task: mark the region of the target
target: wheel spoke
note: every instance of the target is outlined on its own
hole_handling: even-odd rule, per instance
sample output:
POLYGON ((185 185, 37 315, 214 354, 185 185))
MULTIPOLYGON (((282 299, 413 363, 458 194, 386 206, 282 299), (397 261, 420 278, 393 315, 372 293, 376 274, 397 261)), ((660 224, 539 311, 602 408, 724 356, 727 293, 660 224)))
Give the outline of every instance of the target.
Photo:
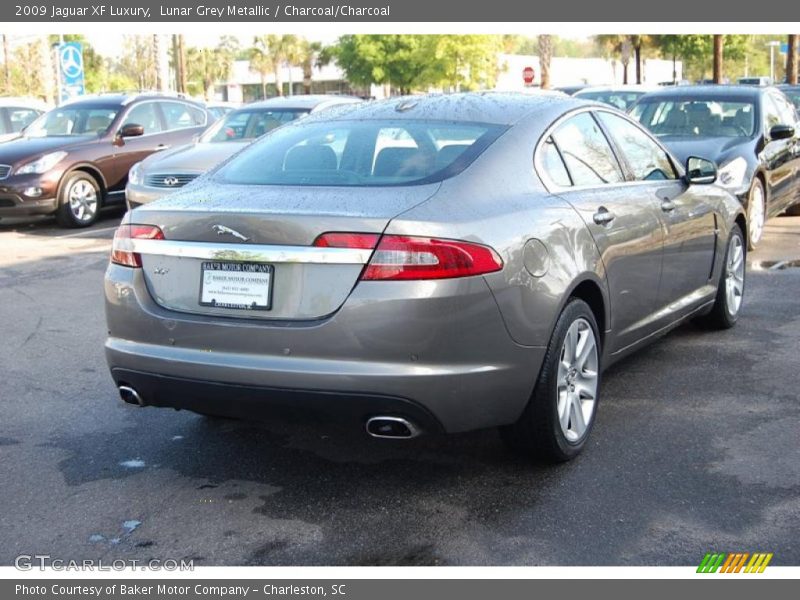
POLYGON ((559 409, 558 414, 560 423, 563 431, 567 432, 569 425, 570 415, 572 404, 572 395, 569 391, 565 389, 559 403, 559 409))
POLYGON ((570 418, 572 429, 579 438, 582 435, 586 428, 586 424, 584 418, 581 399, 575 397, 571 405, 570 418))

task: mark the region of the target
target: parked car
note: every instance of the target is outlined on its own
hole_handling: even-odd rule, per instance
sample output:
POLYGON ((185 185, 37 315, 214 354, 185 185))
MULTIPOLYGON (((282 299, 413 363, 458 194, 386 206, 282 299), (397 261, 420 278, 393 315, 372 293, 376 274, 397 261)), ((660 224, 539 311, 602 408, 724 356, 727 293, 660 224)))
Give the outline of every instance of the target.
POLYGON ((770 86, 774 84, 772 78, 765 76, 754 76, 752 77, 742 77, 737 79, 737 83, 741 85, 770 86))
POLYGON ((219 163, 231 156, 258 137, 279 126, 311 113, 344 104, 362 102, 359 98, 345 96, 308 95, 276 98, 249 104, 242 108, 231 112, 211 126, 195 143, 182 146, 152 156, 133 166, 129 175, 126 190, 126 201, 129 208, 150 202, 182 187, 219 163))
POLYGON ((32 98, 8 97, 0 97, 0 142, 5 142, 20 137, 22 131, 44 112, 49 108, 45 102, 32 98))
POLYGON ((738 200, 714 182, 714 163, 691 157, 685 170, 647 131, 619 111, 565 96, 483 93, 399 98, 345 107, 294 122, 253 143, 198 182, 162 200, 128 212, 116 234, 105 282, 107 326, 106 357, 122 399, 135 404, 184 408, 206 414, 258 419, 281 405, 301 414, 308 409, 358 421, 374 437, 409 438, 423 432, 456 432, 499 425, 512 447, 557 461, 575 457, 584 446, 595 419, 602 370, 688 318, 702 317, 717 327, 733 327, 739 315, 744 287, 744 215, 738 200))
POLYGON ((656 88, 651 86, 635 85, 626 85, 624 86, 598 86, 588 87, 578 91, 573 95, 578 98, 600 102, 613 106, 623 111, 627 111, 638 99, 646 93, 656 88))
POLYGON ((225 115, 239 107, 237 103, 218 101, 212 101, 204 104, 206 110, 209 114, 211 118, 211 121, 216 121, 225 116, 225 115))
POLYGON ((631 110, 631 115, 648 128, 682 161, 694 154, 710 158, 720 165, 718 183, 736 195, 746 209, 748 242, 749 249, 754 249, 762 237, 765 220, 783 212, 800 200, 798 173, 800 162, 798 147, 797 114, 794 107, 784 94, 772 87, 750 86, 700 86, 668 88, 643 96, 631 110))
POLYGON ((781 84, 776 86, 793 104, 797 110, 800 110, 800 85, 786 84, 781 84))
POLYGON ((0 145, 0 217, 55 214, 61 226, 84 227, 94 223, 102 205, 124 201, 124 191, 130 166, 155 152, 188 142, 206 128, 207 113, 201 106, 183 99, 149 94, 143 95, 110 94, 76 100, 45 113, 26 129, 24 137, 0 145))
POLYGON ((574 85, 559 86, 554 89, 565 94, 569 96, 573 96, 579 91, 587 88, 590 86, 587 84, 572 84, 574 85))

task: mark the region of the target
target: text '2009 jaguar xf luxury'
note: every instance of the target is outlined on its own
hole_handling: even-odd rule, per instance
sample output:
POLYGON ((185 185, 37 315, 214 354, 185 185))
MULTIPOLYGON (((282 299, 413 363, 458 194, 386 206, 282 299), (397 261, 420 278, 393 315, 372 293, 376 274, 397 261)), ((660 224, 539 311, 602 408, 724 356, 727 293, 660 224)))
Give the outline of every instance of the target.
POLYGON ((186 190, 129 212, 116 234, 105 284, 109 335, 105 349, 113 378, 126 402, 189 409, 202 413, 252 418, 280 408, 317 411, 362 421, 372 436, 406 438, 425 432, 458 432, 497 425, 514 448, 551 460, 567 460, 582 451, 595 419, 602 369, 686 319, 698 316, 719 327, 732 327, 739 315, 744 287, 745 220, 739 201, 714 183, 715 165, 694 156, 683 167, 643 128, 613 108, 564 97, 486 93, 403 98, 336 109, 275 130, 186 190))

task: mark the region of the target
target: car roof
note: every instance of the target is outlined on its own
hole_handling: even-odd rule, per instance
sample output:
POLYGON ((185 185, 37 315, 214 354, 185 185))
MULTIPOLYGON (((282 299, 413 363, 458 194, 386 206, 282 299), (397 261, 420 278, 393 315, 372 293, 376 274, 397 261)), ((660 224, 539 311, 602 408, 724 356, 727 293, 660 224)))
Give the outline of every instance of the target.
POLYGON ((656 85, 636 84, 631 84, 629 85, 623 85, 615 86, 611 85, 605 86, 589 86, 581 89, 574 94, 577 96, 585 93, 600 92, 640 92, 645 93, 659 89, 656 85))
POLYGON ((295 95, 291 96, 282 96, 253 102, 239 108, 281 108, 304 109, 311 110, 323 104, 337 104, 362 103, 363 99, 353 96, 323 95, 295 95))
POLYGON ((767 90, 774 89, 773 86, 761 86, 726 84, 702 84, 704 85, 673 86, 661 87, 645 95, 645 99, 656 98, 685 97, 690 98, 694 97, 699 98, 747 98, 755 100, 767 90))
POLYGON ((69 100, 61 104, 60 106, 83 104, 95 106, 125 106, 138 101, 149 100, 172 100, 181 101, 196 106, 201 109, 204 108, 202 104, 177 94, 150 92, 139 92, 131 93, 121 92, 119 93, 106 93, 80 96, 69 100))
POLYGON ((359 119, 414 120, 418 119, 484 123, 503 125, 511 125, 533 112, 550 110, 559 106, 576 106, 594 104, 567 96, 560 92, 539 91, 535 93, 503 92, 481 92, 403 96, 351 105, 341 106, 303 119, 306 123, 312 120, 342 120, 359 119))

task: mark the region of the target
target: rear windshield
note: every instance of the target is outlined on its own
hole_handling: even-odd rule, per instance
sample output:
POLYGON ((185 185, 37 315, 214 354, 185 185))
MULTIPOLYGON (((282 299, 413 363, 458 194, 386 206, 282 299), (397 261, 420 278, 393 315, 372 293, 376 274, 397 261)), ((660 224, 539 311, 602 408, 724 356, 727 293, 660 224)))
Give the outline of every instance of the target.
POLYGON ((756 123, 754 102, 749 101, 693 98, 661 100, 643 98, 629 113, 657 136, 710 137, 749 137, 753 135, 756 123))
POLYGON ((502 126, 463 122, 366 120, 362 121, 322 121, 282 127, 244 150, 219 170, 216 177, 225 182, 240 184, 331 186, 391 186, 435 182, 451 177, 466 168, 504 130, 502 126))
POLYGON ((613 106, 626 112, 645 92, 617 91, 592 91, 590 92, 580 92, 576 95, 582 99, 592 100, 613 106))
POLYGON ((202 135, 199 141, 203 143, 236 142, 255 139, 287 123, 291 122, 308 114, 309 110, 305 109, 258 109, 254 108, 234 111, 227 114, 202 135))

